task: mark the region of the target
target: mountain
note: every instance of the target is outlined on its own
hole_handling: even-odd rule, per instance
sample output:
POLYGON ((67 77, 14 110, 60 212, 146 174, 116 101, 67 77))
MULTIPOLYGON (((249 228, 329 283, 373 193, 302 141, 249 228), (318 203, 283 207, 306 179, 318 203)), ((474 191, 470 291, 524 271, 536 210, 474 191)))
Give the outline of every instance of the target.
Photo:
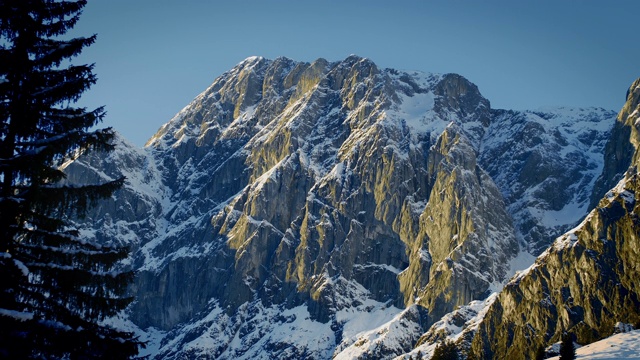
MULTIPOLYGON (((381 69, 368 59, 352 56, 341 61, 304 63, 286 59, 248 58, 218 79, 157 132, 141 150, 119 138, 116 151, 107 155, 93 152, 65 166, 69 181, 86 183, 126 175, 126 187, 77 222, 85 236, 128 244, 134 252, 129 264, 139 273, 131 290, 137 300, 119 321, 150 340, 150 354, 157 358, 390 358, 410 352, 418 345, 441 337, 444 322, 481 315, 490 294, 501 289, 518 269, 524 269, 560 235, 577 224, 587 214, 594 197, 614 179, 600 176, 608 165, 603 154, 617 151, 606 144, 616 120, 613 112, 595 108, 580 109, 558 108, 529 111, 494 110, 473 83, 456 74, 433 74, 381 69)), ((476 329, 460 330, 471 337, 476 329)))
MULTIPOLYGON (((640 324, 640 284, 637 279, 640 269, 640 225, 639 210, 640 184, 638 170, 640 164, 638 148, 640 137, 638 133, 640 102, 640 78, 630 88, 625 105, 617 117, 617 121, 608 144, 604 169, 621 169, 621 163, 627 162, 627 170, 617 184, 605 194, 598 204, 578 226, 555 240, 551 247, 538 257, 533 265, 513 278, 487 310, 487 314, 480 324, 472 346, 473 352, 483 358, 515 359, 533 355, 537 349, 559 340, 563 333, 568 332, 574 334, 579 344, 587 344, 611 335, 614 331, 618 322, 634 324, 640 324), (634 148, 631 156, 615 156, 629 153, 612 149, 634 148)), ((609 173, 603 173, 602 179, 611 178, 609 173)))
MULTIPOLYGON (((614 114, 600 109, 557 108, 545 110, 518 112, 500 110, 494 111, 494 119, 482 144, 480 164, 487 170, 501 190, 507 204, 508 212, 512 215, 521 242, 526 244, 528 253, 538 255, 546 249, 556 236, 565 232, 578 223, 594 205, 590 203, 592 197, 599 198, 616 183, 603 177, 596 183, 603 172, 603 150, 609 139, 614 114)), ((620 179, 619 174, 611 179, 620 179)))

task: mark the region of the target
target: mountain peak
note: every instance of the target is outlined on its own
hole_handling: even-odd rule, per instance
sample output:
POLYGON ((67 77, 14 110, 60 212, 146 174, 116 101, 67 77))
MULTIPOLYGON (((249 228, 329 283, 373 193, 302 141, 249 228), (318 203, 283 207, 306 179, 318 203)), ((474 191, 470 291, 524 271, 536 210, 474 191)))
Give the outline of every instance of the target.
MULTIPOLYGON (((330 358, 375 349, 376 355, 390 357, 410 351, 428 326, 455 309, 475 300, 481 301, 459 315, 479 314, 479 304, 493 291, 500 289, 526 258, 548 245, 585 213, 609 128, 599 124, 614 123, 610 115, 596 111, 586 127, 548 112, 495 111, 473 83, 462 76, 381 69, 366 57, 350 56, 340 61, 299 62, 283 57, 272 60, 251 56, 217 79, 154 135, 145 149, 108 158, 110 172, 120 169, 137 184, 97 208, 89 217, 103 220, 99 228, 88 222, 84 233, 106 239, 125 234, 136 254, 130 263, 138 270, 135 289, 138 298, 129 317, 137 327, 162 329, 157 357, 211 357, 330 358), (401 328, 410 330, 397 337, 391 332, 401 328)), ((105 172, 98 156, 68 169, 78 176, 105 172)), ((459 321, 455 315, 446 322, 459 321)))
POLYGON ((265 60, 265 58, 261 56, 249 56, 238 64, 237 66, 245 66, 250 64, 254 64, 259 62, 265 60))

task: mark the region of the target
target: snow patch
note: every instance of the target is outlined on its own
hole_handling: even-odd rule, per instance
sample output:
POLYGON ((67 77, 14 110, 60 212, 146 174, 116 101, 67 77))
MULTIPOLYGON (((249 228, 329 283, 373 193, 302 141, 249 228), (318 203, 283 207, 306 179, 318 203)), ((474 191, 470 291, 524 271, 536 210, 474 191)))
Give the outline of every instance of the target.
MULTIPOLYGON (((520 277, 523 272, 528 272, 535 262, 536 257, 532 255, 525 251, 520 251, 516 257, 510 260, 507 272, 505 279, 509 279, 509 283, 513 277, 516 276, 520 277)), ((495 282, 490 285, 489 290, 494 293, 500 292, 504 288, 504 283, 495 282)))
POLYGON ((22 322, 26 321, 31 320, 34 318, 34 313, 26 312, 22 312, 13 310, 5 309, 0 308, 0 316, 10 317, 17 320, 22 322))
MULTIPOLYGON (((630 332, 617 334, 599 341, 581 347, 576 350, 576 360, 615 360, 640 359, 640 330, 636 330, 630 332)), ((549 358, 549 360, 559 360, 558 356, 549 358)))

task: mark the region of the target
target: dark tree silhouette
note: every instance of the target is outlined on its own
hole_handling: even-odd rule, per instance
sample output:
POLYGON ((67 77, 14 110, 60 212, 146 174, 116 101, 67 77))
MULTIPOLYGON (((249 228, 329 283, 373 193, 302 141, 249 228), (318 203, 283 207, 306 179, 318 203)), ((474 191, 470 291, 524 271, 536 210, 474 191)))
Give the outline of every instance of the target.
POLYGON ((101 184, 65 184, 61 165, 89 149, 108 151, 113 134, 110 129, 91 130, 104 116, 103 108, 92 110, 72 106, 96 80, 91 65, 71 65, 70 60, 95 41, 95 37, 64 39, 63 35, 76 24, 87 1, 33 0, 0 0, 0 276, 2 283, 0 290, 0 357, 16 359, 44 359, 127 358, 137 355, 140 344, 131 333, 123 332, 102 324, 102 320, 125 308, 133 299, 125 297, 125 291, 133 276, 132 272, 118 270, 119 262, 128 256, 127 248, 92 243, 81 238, 68 219, 85 214, 87 207, 97 200, 106 197, 123 184, 124 178, 101 184))
POLYGON ((568 333, 564 333, 562 337, 560 349, 560 355, 559 360, 575 360, 576 356, 573 340, 573 335, 568 333))
POLYGON ((459 358, 458 351, 456 345, 452 342, 448 341, 444 341, 437 345, 434 351, 433 355, 431 359, 434 360, 458 360, 459 358))

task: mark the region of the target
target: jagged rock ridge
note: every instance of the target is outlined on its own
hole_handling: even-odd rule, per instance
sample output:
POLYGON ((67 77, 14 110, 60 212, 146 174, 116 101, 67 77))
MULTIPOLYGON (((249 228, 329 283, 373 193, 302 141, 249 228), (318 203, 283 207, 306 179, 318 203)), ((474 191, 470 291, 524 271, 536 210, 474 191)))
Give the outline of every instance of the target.
POLYGON ((533 265, 512 279, 489 308, 473 340, 472 353, 481 358, 510 359, 532 358, 539 347, 544 347, 559 340, 565 331, 574 334, 578 343, 587 344, 608 336, 614 333, 616 323, 640 324, 640 284, 637 279, 640 272, 640 220, 638 216, 640 212, 639 135, 638 131, 640 103, 640 79, 635 81, 629 90, 626 104, 620 112, 607 148, 603 175, 597 180, 604 186, 615 179, 610 172, 626 167, 626 171, 615 187, 608 191, 580 225, 558 238, 536 261, 533 265), (632 154, 624 149, 633 148, 632 154))
POLYGON ((600 109, 560 109, 532 112, 494 111, 475 86, 461 76, 402 72, 379 68, 369 60, 353 56, 342 61, 303 63, 281 58, 272 61, 257 57, 247 59, 218 79, 156 134, 142 150, 124 144, 106 159, 95 153, 68 166, 69 178, 84 181, 91 177, 114 177, 123 172, 130 180, 125 189, 89 214, 85 235, 128 241, 135 250, 131 265, 140 271, 133 290, 138 299, 127 316, 140 329, 157 329, 163 339, 154 355, 173 359, 181 356, 221 358, 278 357, 331 358, 375 349, 377 356, 393 356, 410 350, 430 325, 459 306, 484 298, 509 278, 521 249, 536 254, 584 214, 602 166, 601 158, 614 114, 600 109), (549 195, 559 184, 567 187, 560 197, 549 195), (407 330, 402 334, 390 330, 399 327, 407 330), (380 326, 377 335, 365 335, 380 326), (512 139, 523 139, 514 148, 512 139))

